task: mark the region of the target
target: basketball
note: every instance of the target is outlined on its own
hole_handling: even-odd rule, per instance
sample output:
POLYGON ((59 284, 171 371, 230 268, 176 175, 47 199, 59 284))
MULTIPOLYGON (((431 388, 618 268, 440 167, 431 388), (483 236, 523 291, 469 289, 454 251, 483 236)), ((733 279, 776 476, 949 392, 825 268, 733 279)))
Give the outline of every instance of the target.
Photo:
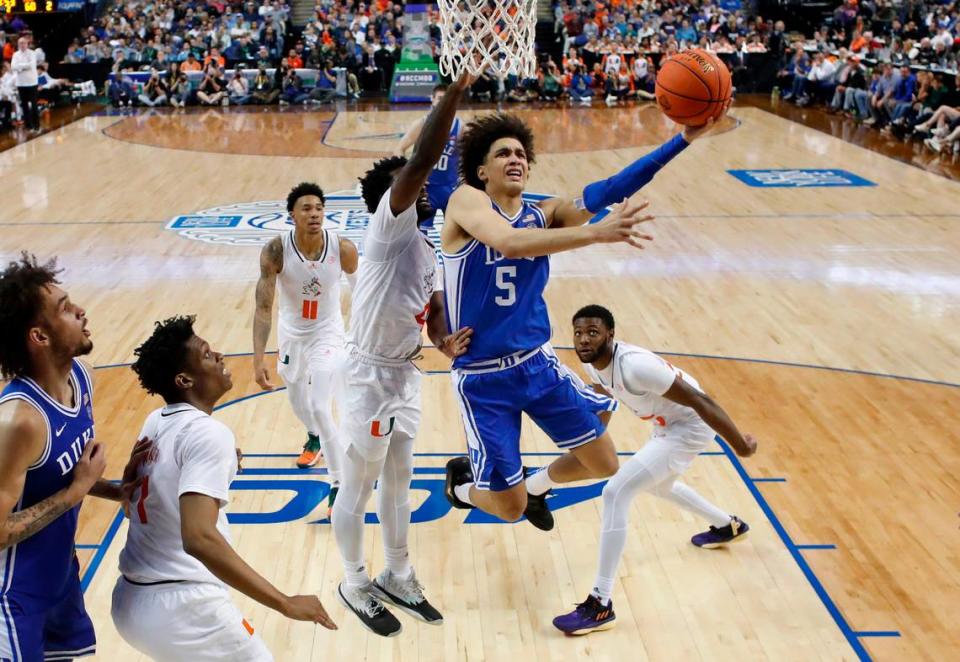
POLYGON ((716 55, 700 49, 689 49, 671 57, 663 63, 656 79, 655 95, 658 105, 669 118, 678 123, 689 126, 699 126, 705 124, 709 119, 718 117, 731 96, 732 88, 731 76, 727 67, 716 55))

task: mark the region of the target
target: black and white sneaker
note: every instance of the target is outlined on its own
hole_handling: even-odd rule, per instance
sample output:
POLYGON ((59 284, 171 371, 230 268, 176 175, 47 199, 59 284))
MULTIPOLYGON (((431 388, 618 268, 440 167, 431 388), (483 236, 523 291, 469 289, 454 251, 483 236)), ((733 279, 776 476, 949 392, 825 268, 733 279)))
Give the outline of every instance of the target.
POLYGON ((413 571, 408 579, 402 579, 389 570, 384 570, 373 582, 374 589, 380 597, 411 616, 431 625, 440 625, 444 622, 442 614, 427 601, 423 593, 423 586, 418 582, 413 571))
POLYGON ((474 506, 459 499, 454 492, 454 487, 474 481, 470 460, 466 457, 457 457, 448 461, 446 465, 445 495, 450 504, 455 508, 462 509, 473 509, 474 506))
MULTIPOLYGON (((546 502, 546 498, 550 493, 550 489, 543 494, 537 495, 527 494, 527 506, 524 512, 525 516, 530 523, 537 528, 544 531, 549 531, 553 529, 555 523, 554 518, 546 502)), ((524 476, 528 477, 539 470, 524 467, 524 476)))
POLYGON ((362 586, 354 587, 341 582, 337 590, 338 598, 345 607, 356 615, 367 629, 374 633, 384 637, 392 637, 400 634, 402 626, 398 619, 386 608, 377 596, 378 592, 372 582, 362 586))

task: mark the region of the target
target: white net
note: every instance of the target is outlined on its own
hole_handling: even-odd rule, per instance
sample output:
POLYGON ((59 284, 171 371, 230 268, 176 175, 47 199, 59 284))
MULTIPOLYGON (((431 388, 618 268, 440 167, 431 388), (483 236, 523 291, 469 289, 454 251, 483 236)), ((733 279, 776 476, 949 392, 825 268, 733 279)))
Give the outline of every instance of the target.
POLYGON ((536 22, 536 0, 438 0, 440 18, 441 40, 440 71, 455 80, 465 68, 471 74, 485 73, 501 79, 511 74, 524 78, 536 76, 536 60, 534 45, 536 22))

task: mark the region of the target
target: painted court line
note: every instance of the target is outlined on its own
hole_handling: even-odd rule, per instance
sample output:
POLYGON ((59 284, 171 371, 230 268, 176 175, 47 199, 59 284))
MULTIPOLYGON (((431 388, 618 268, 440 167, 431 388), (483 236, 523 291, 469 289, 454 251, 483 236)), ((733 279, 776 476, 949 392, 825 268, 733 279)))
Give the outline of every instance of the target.
MULTIPOLYGON (((746 487, 750 492, 810 585, 859 659, 866 662, 872 659, 858 639, 869 637, 899 637, 900 633, 896 631, 854 631, 850 626, 817 576, 801 553, 802 548, 794 544, 778 517, 763 495, 756 483, 761 482, 786 482, 786 478, 752 478, 732 450, 717 435, 716 440, 746 487)), ((118 531, 123 518, 122 510, 118 512, 82 579, 81 586, 85 592, 118 531)), ((860 371, 809 365, 757 360, 755 362, 819 369, 922 382, 960 388, 958 384, 860 371)), ((311 475, 324 475, 327 469, 309 469, 287 468, 281 469, 244 469, 241 475, 286 474, 311 475)), ((217 410, 254 398, 285 389, 280 388, 272 391, 263 391, 231 400, 218 406, 217 410)), ((414 473, 444 473, 444 468, 415 468, 414 473)), ((745 361, 752 360, 729 357, 683 354, 687 356, 745 361)), ((682 355, 677 353, 663 352, 668 355, 682 355)))
POLYGON ((833 550, 837 549, 836 545, 832 544, 799 544, 794 547, 799 550, 833 550))

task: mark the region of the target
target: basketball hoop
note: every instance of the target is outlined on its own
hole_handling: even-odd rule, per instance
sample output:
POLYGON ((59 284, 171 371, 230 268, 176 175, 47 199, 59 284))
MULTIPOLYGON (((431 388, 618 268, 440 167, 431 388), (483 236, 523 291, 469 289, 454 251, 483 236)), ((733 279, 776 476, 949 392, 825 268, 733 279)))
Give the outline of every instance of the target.
POLYGON ((440 70, 445 75, 455 79, 465 70, 475 75, 486 72, 502 79, 512 74, 522 78, 533 78, 537 72, 534 42, 536 22, 536 0, 438 0, 440 18, 441 40, 440 70))

